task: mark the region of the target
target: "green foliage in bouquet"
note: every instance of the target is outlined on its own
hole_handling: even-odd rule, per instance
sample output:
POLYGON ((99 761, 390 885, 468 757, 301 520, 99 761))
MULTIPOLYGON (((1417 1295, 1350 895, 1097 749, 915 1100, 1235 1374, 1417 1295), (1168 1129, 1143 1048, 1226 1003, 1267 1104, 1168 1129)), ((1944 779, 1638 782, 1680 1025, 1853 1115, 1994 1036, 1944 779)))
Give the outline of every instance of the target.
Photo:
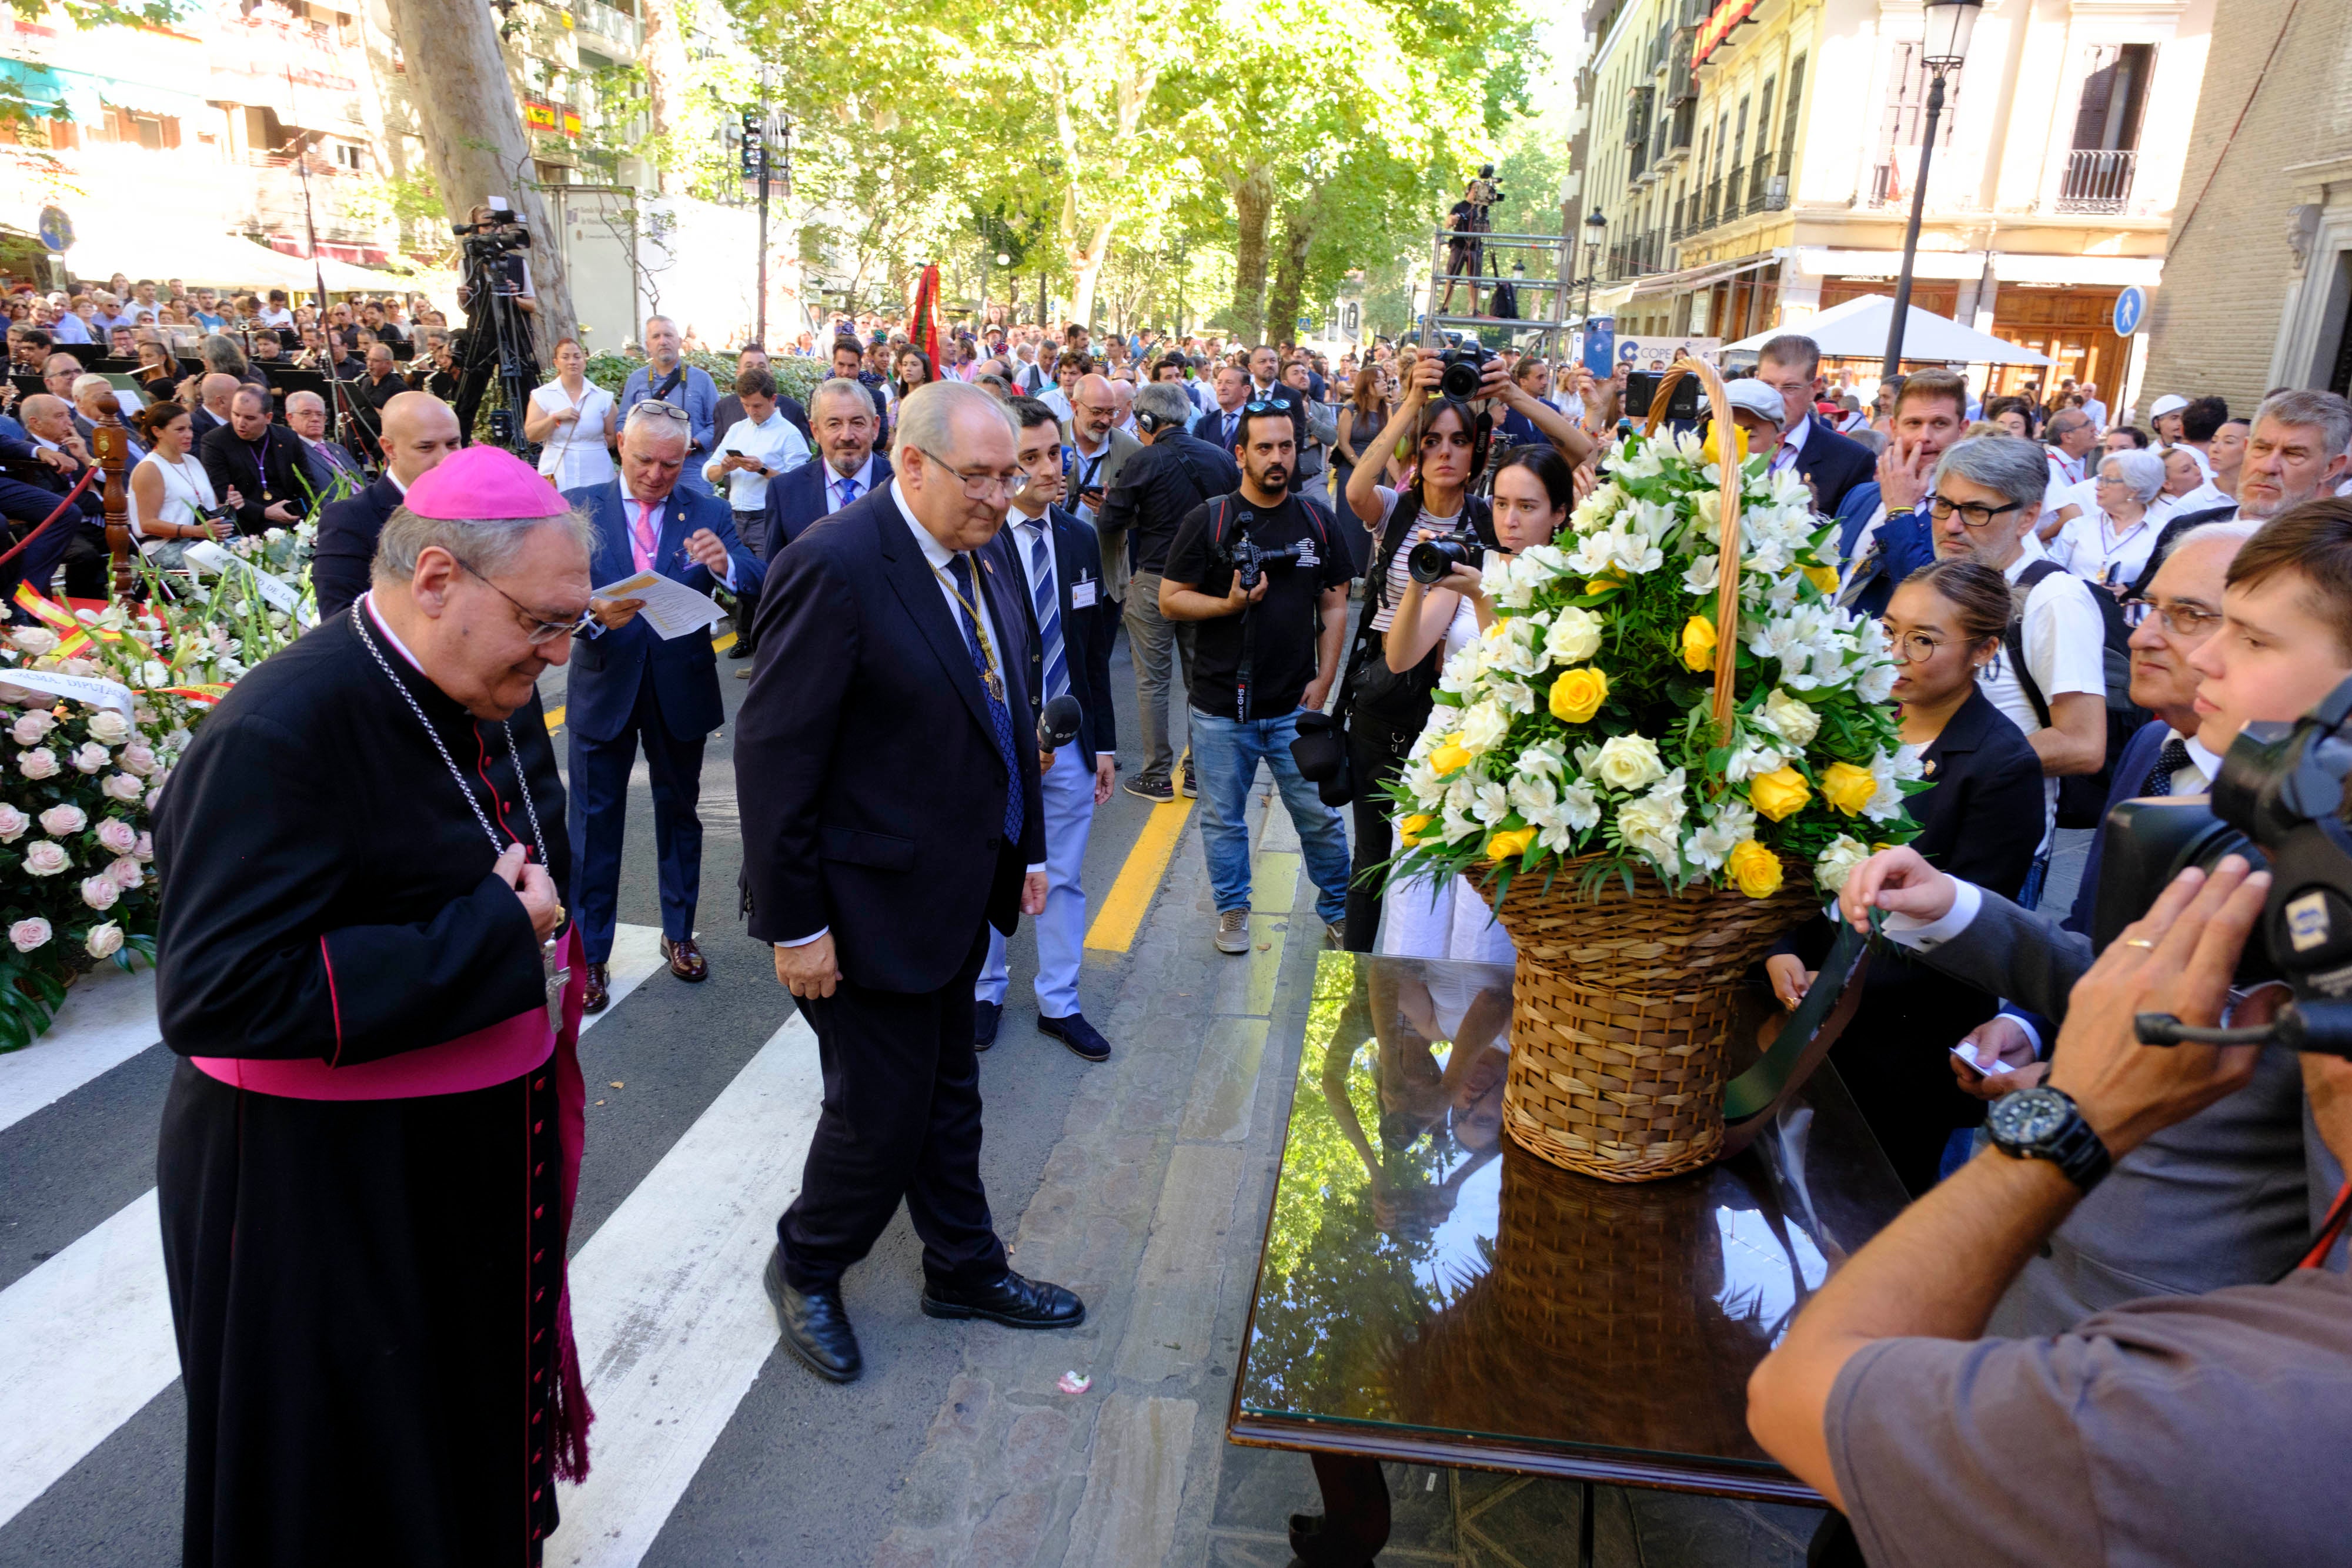
POLYGON ((1771 474, 1761 456, 1742 465, 1740 608, 1731 735, 1719 738, 1712 716, 1718 591, 1721 476, 1712 446, 1687 435, 1624 438, 1559 541, 1493 564, 1486 577, 1497 624, 1446 663, 1431 717, 1391 791, 1403 852, 1389 864, 1389 876, 1468 873, 1507 888, 1510 878, 1591 855, 1582 891, 1644 867, 1676 892, 1696 884, 1733 887, 1759 899, 1780 889, 1784 856, 1809 868, 1818 888, 1833 892, 1874 846, 1906 841, 1917 832, 1902 802, 1924 785, 1887 705, 1895 672, 1882 627, 1834 606, 1830 525, 1813 512, 1809 489, 1793 473, 1771 474))

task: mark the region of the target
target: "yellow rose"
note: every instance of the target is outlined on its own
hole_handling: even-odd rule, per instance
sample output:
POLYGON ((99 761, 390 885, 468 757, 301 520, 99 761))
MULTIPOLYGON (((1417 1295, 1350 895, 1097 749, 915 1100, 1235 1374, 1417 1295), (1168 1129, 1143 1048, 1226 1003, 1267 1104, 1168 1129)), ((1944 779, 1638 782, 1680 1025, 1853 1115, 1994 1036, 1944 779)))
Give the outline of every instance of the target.
POLYGON ((1801 774, 1790 766, 1784 765, 1774 771, 1756 777, 1749 781, 1749 801, 1760 814, 1774 821, 1782 821, 1803 808, 1811 797, 1811 788, 1801 774))
POLYGON ((1875 794, 1876 783, 1869 770, 1846 762, 1832 763, 1821 776, 1819 787, 1823 799, 1829 805, 1850 817, 1858 814, 1875 794))
POLYGON ((1748 839, 1734 846, 1727 858, 1726 868, 1734 884, 1740 892, 1753 899, 1767 898, 1780 890, 1783 880, 1783 868, 1778 856, 1753 839, 1748 839))
POLYGON ((1489 838, 1486 848, 1486 858, 1491 863, 1521 858, 1538 834, 1535 828, 1523 829, 1497 831, 1489 838))
MULTIPOLYGON (((1726 422, 1717 420, 1711 423, 1703 444, 1703 455, 1708 462, 1719 461, 1718 434, 1726 422)), ((1736 462, 1743 462, 1748 454, 1748 439, 1746 430, 1738 426, 1734 421, 1733 427, 1737 455, 1736 462)))
POLYGON ((1428 756, 1433 768, 1441 774, 1457 771, 1465 767, 1472 758, 1469 751, 1461 745, 1461 734, 1456 732, 1443 738, 1428 756))
POLYGON ((1556 681, 1549 693, 1549 709, 1553 716, 1565 724, 1584 724, 1593 717, 1606 697, 1609 688, 1608 676, 1597 667, 1586 666, 1565 671, 1556 681))
POLYGON ((1406 847, 1412 847, 1418 843, 1422 835, 1436 819, 1433 814, 1417 813, 1402 819, 1397 824, 1401 841, 1406 847))
POLYGON ((1688 619, 1681 632, 1681 651, 1684 663, 1691 671, 1705 671, 1713 668, 1717 646, 1717 638, 1715 625, 1704 616, 1695 614, 1688 619))
POLYGON ((1823 565, 1801 568, 1803 576, 1810 581, 1825 596, 1835 597, 1841 583, 1838 572, 1833 567, 1823 565))

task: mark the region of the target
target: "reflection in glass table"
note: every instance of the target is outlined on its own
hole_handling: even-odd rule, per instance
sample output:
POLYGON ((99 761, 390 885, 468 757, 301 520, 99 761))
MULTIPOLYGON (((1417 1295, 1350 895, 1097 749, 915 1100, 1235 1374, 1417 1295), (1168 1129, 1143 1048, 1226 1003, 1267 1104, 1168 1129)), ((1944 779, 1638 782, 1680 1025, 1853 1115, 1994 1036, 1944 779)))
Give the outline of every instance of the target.
POLYGON ((1652 1184, 1614 1184, 1553 1167, 1507 1140, 1501 1126, 1513 974, 1502 967, 1326 952, 1319 965, 1229 1427, 1234 1441, 1309 1450, 1325 1490, 1326 1516, 1294 1521, 1294 1545, 1308 1563, 1368 1561, 1388 1531, 1379 1459, 1492 1469, 1778 1501, 1820 1501, 1755 1445, 1745 1426, 1745 1381, 1830 1270, 1899 1212, 1905 1193, 1832 1069, 1822 1067, 1745 1154, 1699 1172, 1652 1184))

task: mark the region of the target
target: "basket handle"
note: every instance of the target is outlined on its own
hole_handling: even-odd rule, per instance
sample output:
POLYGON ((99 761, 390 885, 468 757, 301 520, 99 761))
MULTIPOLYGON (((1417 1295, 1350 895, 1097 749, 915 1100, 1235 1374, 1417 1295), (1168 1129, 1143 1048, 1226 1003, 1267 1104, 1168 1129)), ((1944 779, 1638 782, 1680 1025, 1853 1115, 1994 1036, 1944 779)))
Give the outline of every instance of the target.
POLYGON ((1718 745, 1729 741, 1735 699, 1734 680, 1738 635, 1740 559, 1740 465, 1732 456, 1738 450, 1737 425, 1731 416, 1728 395, 1720 374, 1706 361, 1685 357, 1679 359, 1663 374, 1650 406, 1643 434, 1653 436, 1663 422, 1672 392, 1685 375, 1697 375, 1707 395, 1717 426, 1717 447, 1721 472, 1718 590, 1712 714, 1718 745))

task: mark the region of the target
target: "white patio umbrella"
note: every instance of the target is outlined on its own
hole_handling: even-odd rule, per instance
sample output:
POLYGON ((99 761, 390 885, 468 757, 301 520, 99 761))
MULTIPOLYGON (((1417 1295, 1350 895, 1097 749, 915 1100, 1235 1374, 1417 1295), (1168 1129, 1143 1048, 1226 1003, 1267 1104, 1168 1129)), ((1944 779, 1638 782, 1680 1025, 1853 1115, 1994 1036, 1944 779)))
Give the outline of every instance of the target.
MULTIPOLYGON (((1773 337, 1797 330, 1815 340, 1825 358, 1881 359, 1885 351, 1894 303, 1890 297, 1873 295, 1842 302, 1797 327, 1775 329, 1727 346, 1725 352, 1756 351, 1773 337)), ((2005 341, 1912 305, 1909 308, 1902 354, 1906 361, 2045 365, 2055 362, 2043 354, 2005 341)))

